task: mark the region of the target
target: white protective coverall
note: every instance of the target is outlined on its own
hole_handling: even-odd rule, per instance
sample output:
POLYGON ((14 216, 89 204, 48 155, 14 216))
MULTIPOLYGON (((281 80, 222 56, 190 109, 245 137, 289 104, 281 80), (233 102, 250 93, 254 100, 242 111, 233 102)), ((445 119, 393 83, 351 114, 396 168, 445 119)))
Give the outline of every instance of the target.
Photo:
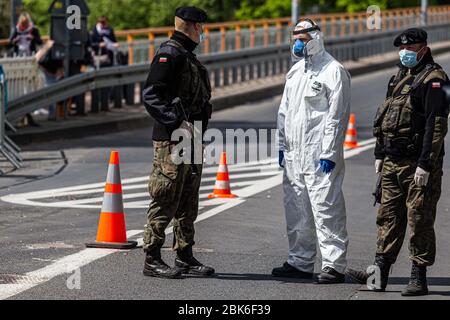
MULTIPOLYGON (((307 55, 293 66, 287 75, 287 81, 278 115, 279 147, 285 154, 284 197, 289 245, 289 254, 288 263, 300 271, 312 273, 314 269, 317 239, 322 257, 322 269, 328 266, 343 274, 346 267, 346 256, 348 241, 346 226, 346 211, 342 188, 345 172, 343 146, 350 113, 350 75, 341 64, 325 51, 322 33, 318 31, 308 33, 316 41, 312 56, 307 55), (320 166, 320 159, 333 161, 336 165, 331 174, 323 173, 320 166)), ((297 25, 306 29, 312 27, 311 23, 305 21, 297 25)))

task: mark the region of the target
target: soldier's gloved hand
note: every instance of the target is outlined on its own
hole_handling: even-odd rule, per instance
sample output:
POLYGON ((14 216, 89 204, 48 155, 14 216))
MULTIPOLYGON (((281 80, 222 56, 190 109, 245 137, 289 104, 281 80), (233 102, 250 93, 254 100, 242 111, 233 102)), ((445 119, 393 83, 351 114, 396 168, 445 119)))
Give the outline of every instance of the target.
POLYGON ((419 167, 417 167, 417 168, 414 179, 416 185, 420 187, 422 187, 427 186, 430 175, 431 174, 427 171, 426 171, 419 167))
POLYGON ((193 137, 194 135, 194 128, 193 124, 190 123, 186 121, 183 121, 180 127, 180 129, 184 129, 185 130, 189 133, 190 137, 193 137))
POLYGON ((381 173, 383 168, 384 162, 385 161, 377 159, 375 162, 375 170, 376 174, 377 174, 381 173))

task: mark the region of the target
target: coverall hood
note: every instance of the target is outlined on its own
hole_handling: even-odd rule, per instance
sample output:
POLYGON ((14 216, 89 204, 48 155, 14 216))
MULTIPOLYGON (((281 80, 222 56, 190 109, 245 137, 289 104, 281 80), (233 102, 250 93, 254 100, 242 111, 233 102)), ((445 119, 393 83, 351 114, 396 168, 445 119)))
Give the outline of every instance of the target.
MULTIPOLYGON (((313 63, 315 63, 318 57, 322 56, 325 52, 324 40, 323 33, 319 30, 315 30, 307 33, 311 36, 311 40, 306 44, 305 49, 305 59, 313 63)), ((304 29, 309 29, 315 26, 309 21, 304 20, 300 22, 296 25, 295 30, 304 29)), ((302 60, 294 55, 293 55, 294 63, 302 60)))

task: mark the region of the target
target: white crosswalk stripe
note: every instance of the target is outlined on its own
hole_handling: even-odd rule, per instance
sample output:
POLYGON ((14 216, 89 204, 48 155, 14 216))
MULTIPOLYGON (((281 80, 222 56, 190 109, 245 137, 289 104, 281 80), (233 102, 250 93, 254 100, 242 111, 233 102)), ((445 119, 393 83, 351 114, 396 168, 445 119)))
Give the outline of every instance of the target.
MULTIPOLYGON (((2 197, 1 200, 5 202, 17 204, 43 207, 64 208, 95 209, 100 209, 102 205, 104 188, 105 183, 95 183, 90 184, 18 194, 13 194, 2 197)), ((277 159, 271 159, 261 162, 252 162, 233 165, 229 165, 232 192, 240 196, 239 191, 241 190, 245 192, 246 188, 251 188, 264 183, 268 180, 276 176, 281 176, 282 171, 279 169, 277 159)), ((124 205, 125 209, 142 209, 147 208, 151 200, 147 190, 148 175, 145 177, 122 179, 124 205)), ((208 195, 213 191, 216 178, 217 167, 206 167, 203 172, 202 184, 200 190, 200 208, 203 209, 225 203, 228 199, 208 199, 208 195)))
MULTIPOLYGON (((6 195, 0 199, 5 202, 22 205, 59 208, 98 209, 102 208, 103 195, 105 182, 88 184, 17 194, 6 195)), ((229 165, 231 186, 232 192, 242 198, 248 197, 258 193, 255 192, 274 180, 274 178, 281 183, 282 172, 278 165, 278 159, 268 159, 260 162, 256 161, 229 165)), ((147 208, 151 200, 147 190, 148 176, 122 179, 124 205, 125 209, 142 209, 147 208)), ((226 203, 228 199, 208 199, 207 197, 213 190, 216 179, 217 166, 204 168, 203 173, 202 184, 200 190, 200 209, 205 209, 226 203)), ((374 147, 374 139, 363 141, 359 143, 360 147, 352 150, 345 149, 345 158, 350 158, 368 150, 374 147)))

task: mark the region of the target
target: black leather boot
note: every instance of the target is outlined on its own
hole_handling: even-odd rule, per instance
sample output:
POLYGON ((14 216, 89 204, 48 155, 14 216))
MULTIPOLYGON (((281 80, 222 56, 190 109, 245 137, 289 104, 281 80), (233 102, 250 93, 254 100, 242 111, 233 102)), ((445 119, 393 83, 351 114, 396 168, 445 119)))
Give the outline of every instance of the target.
POLYGON ((181 277, 181 272, 176 269, 169 266, 162 260, 161 256, 161 252, 159 248, 157 248, 150 251, 147 251, 146 254, 145 264, 143 272, 145 276, 172 279, 176 279, 181 277))
POLYGON ((211 267, 206 266, 201 263, 196 259, 194 258, 193 254, 192 247, 185 248, 187 249, 177 251, 177 256, 175 260, 175 267, 180 273, 185 274, 190 274, 204 276, 212 276, 216 271, 211 267))
POLYGON ((272 275, 275 277, 289 278, 304 279, 312 279, 313 277, 313 273, 309 273, 301 271, 292 266, 287 262, 285 262, 282 267, 274 268, 272 271, 272 275))
POLYGON ((409 283, 407 287, 402 291, 402 296, 421 296, 428 295, 429 291, 428 291, 426 274, 427 270, 425 266, 422 267, 413 262, 412 265, 411 275, 409 283))
MULTIPOLYGON (((380 286, 376 288, 375 287, 371 288, 372 291, 379 292, 385 292, 388 282, 389 274, 392 264, 392 263, 383 257, 380 256, 376 256, 374 265, 379 267, 380 271, 380 286)), ((361 271, 353 270, 348 268, 345 274, 352 280, 358 283, 363 284, 367 284, 369 277, 374 273, 368 273, 365 271, 361 271)))
POLYGON ((336 284, 345 283, 345 275, 338 272, 334 269, 330 267, 325 267, 322 272, 322 273, 317 276, 316 283, 319 284, 336 284))

